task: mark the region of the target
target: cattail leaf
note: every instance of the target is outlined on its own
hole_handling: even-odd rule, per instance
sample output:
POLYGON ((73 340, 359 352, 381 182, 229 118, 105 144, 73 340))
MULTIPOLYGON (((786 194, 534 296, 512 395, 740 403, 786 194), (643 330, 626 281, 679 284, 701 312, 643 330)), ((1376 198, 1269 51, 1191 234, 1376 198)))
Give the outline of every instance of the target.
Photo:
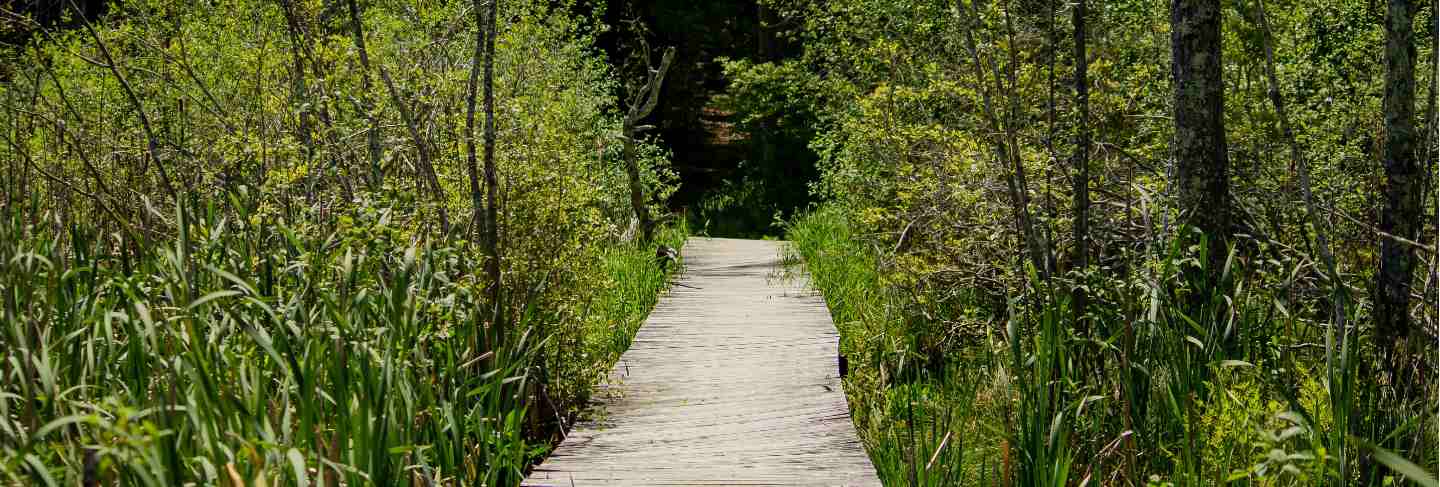
POLYGON ((304 459, 299 449, 291 448, 287 451, 286 456, 293 470, 295 477, 297 486, 302 487, 308 487, 309 481, 304 459))
POLYGON ((23 457, 25 462, 44 485, 51 487, 57 487, 57 483, 49 471, 37 456, 33 454, 28 454, 23 457))
POLYGON ((70 415, 50 421, 37 430, 34 436, 37 440, 56 430, 73 424, 84 423, 93 423, 95 419, 93 415, 70 415))
POLYGON ((1351 436, 1351 440, 1374 455, 1375 460, 1387 466, 1394 472, 1416 484, 1428 487, 1436 487, 1440 485, 1433 473, 1427 471, 1422 467, 1386 449, 1360 438, 1351 436))
POLYGON ((241 295, 241 291, 227 290, 222 290, 209 293, 191 303, 187 308, 187 310, 192 311, 203 306, 212 301, 229 297, 241 295))

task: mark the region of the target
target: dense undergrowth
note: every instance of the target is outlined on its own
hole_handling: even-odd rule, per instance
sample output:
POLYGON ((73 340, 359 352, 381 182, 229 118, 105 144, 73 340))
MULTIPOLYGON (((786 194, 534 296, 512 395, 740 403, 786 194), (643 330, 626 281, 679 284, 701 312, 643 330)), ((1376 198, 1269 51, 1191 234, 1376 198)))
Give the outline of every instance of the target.
POLYGON ((1107 306, 1090 316, 1096 339, 1079 334, 1068 307, 1069 294, 1039 285, 1010 299, 1007 315, 944 316, 931 296, 896 285, 895 256, 856 232, 848 214, 826 206, 796 220, 786 233, 833 313, 852 372, 846 383, 858 430, 887 485, 1050 485, 1143 483, 1185 485, 1302 485, 1413 480, 1433 483, 1435 415, 1413 410, 1379 412, 1372 406, 1386 394, 1385 387, 1357 375, 1366 337, 1351 331, 1331 330, 1298 316, 1306 305, 1290 298, 1297 263, 1230 261, 1224 291, 1211 293, 1193 304, 1176 300, 1194 292, 1179 269, 1190 264, 1175 248, 1163 248, 1151 257, 1155 275, 1139 276, 1133 284, 1114 281, 1092 285, 1107 306), (1363 439, 1376 436, 1399 439, 1421 468, 1363 439), (944 357, 926 356, 936 326, 944 326, 955 340, 944 357), (1391 468, 1385 473, 1363 470, 1363 455, 1391 468))
POLYGON ((811 114, 819 172, 811 212, 791 220, 786 230, 834 314, 853 373, 846 385, 857 424, 883 477, 892 485, 1386 485, 1433 477, 1437 463, 1436 372, 1437 300, 1435 182, 1437 151, 1436 5, 1424 2, 1175 1, 1031 2, 864 0, 768 0, 805 52, 793 58, 739 66, 732 96, 785 105, 750 112, 811 114), (1185 38, 1202 23, 1219 62, 1194 72, 1185 38), (1207 126, 1198 129, 1186 99, 1207 90, 1207 126), (1413 132, 1413 140, 1397 145, 1395 135, 1413 132), (1396 160, 1419 161, 1398 172, 1396 160))
MULTIPOLYGON (((1437 4, 1415 2, 1215 1, 1221 106, 1209 188, 1196 191, 1193 159, 1175 148, 1195 130, 1177 126, 1177 85, 1170 8, 1190 1, 1022 2, 882 0, 761 0, 756 44, 775 42, 788 54, 721 63, 730 87, 716 100, 751 143, 739 171, 654 242, 636 242, 631 213, 661 212, 677 180, 657 139, 637 137, 632 152, 614 95, 653 76, 638 63, 617 71, 594 46, 610 32, 602 2, 507 0, 484 29, 482 2, 133 0, 113 4, 104 15, 37 22, 3 8, 0 80, 0 301, 0 482, 17 485, 125 484, 510 485, 554 442, 625 347, 667 281, 655 267, 654 243, 680 247, 687 231, 767 237, 784 230, 831 307, 852 372, 845 383, 857 426, 882 477, 891 485, 1383 485, 1411 481, 1435 485, 1437 328, 1435 214, 1437 4), (1235 217, 1200 237, 1185 227, 1212 210, 1235 217), (494 103, 493 119, 476 113, 481 60, 494 103), (481 182, 476 152, 483 131, 494 168, 481 182), (1222 206, 1187 212, 1198 196, 1215 196, 1222 206), (632 176, 622 153, 637 155, 632 176)), ((641 40, 630 59, 664 51, 641 40)))
MULTIPOLYGON (((478 2, 119 2, 99 18, 70 20, 54 30, 5 10, 6 27, 29 33, 22 44, 0 46, 6 60, 0 110, 0 300, 0 485, 512 485, 555 441, 626 346, 666 282, 654 260, 654 244, 681 246, 684 224, 661 230, 653 243, 634 239, 627 177, 616 137, 622 123, 611 93, 619 81, 593 43, 602 27, 574 2, 502 2, 494 38, 495 184, 483 183, 473 157, 484 123, 467 120, 467 80, 481 60, 478 2), (499 283, 486 277, 485 230, 497 234, 499 283)), ((657 207, 674 188, 666 153, 649 139, 638 144, 643 203, 657 207)))
MULTIPOLYGON (((74 485, 87 478, 130 485, 218 484, 238 480, 306 484, 393 485, 421 481, 461 485, 510 485, 549 443, 534 436, 531 401, 555 401, 540 388, 553 383, 588 390, 624 349, 665 283, 649 249, 625 244, 609 246, 595 260, 603 287, 591 293, 584 312, 571 318, 537 306, 532 294, 523 304, 515 338, 492 350, 473 249, 385 239, 398 233, 385 209, 358 213, 357 226, 325 237, 311 236, 284 225, 260 225, 250 218, 257 204, 243 192, 231 195, 228 208, 191 206, 174 216, 181 226, 175 240, 154 243, 155 254, 112 249, 92 229, 72 225, 63 237, 13 219, 3 226, 5 386, 0 397, 0 451, 6 484, 74 485), (576 322, 575 330, 555 329, 576 322)), ((672 243, 682 237, 676 229, 663 237, 672 243)))
POLYGON ((908 328, 923 323, 905 314, 906 298, 898 289, 884 285, 877 254, 858 239, 843 214, 823 209, 800 217, 789 226, 786 236, 792 243, 787 260, 791 265, 804 265, 813 286, 822 292, 841 336, 841 354, 847 357, 849 372, 845 386, 855 423, 881 478, 889 485, 963 485, 980 480, 1000 469, 999 449, 993 440, 999 433, 990 429, 998 423, 980 421, 986 402, 993 405, 993 398, 976 396, 980 369, 986 365, 982 357, 970 357, 938 370, 916 360, 914 340, 925 339, 908 328))

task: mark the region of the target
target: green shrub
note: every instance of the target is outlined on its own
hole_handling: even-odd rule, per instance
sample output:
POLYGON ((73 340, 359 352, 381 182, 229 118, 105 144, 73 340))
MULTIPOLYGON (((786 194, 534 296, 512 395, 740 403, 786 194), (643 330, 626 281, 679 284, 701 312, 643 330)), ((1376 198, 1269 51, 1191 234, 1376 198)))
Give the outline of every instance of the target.
MULTIPOLYGON (((355 2, 367 55, 362 59, 347 1, 122 2, 101 18, 68 30, 41 30, 24 46, 3 46, 7 57, 24 58, 0 84, 0 159, 11 163, 0 175, 0 291, 6 296, 0 341, 0 484, 78 485, 91 470, 108 486, 252 483, 376 485, 511 485, 535 461, 609 368, 666 283, 645 244, 623 241, 631 210, 618 144, 613 74, 593 41, 602 28, 568 2, 503 2, 495 53, 498 204, 505 336, 492 344, 485 282, 466 149, 466 95, 477 25, 469 2, 422 3, 355 2)), ((664 150, 644 143, 645 182, 657 202, 677 187, 664 150)), ((665 230, 661 241, 679 247, 684 226, 665 230)))

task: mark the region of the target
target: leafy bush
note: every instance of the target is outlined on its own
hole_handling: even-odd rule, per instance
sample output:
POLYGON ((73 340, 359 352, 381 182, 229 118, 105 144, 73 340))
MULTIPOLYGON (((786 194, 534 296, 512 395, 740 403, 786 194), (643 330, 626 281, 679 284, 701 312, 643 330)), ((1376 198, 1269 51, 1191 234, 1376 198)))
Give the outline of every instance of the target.
MULTIPOLYGON (((0 361, 0 483, 60 485, 91 479, 134 485, 245 483, 510 485, 516 482, 602 378, 666 283, 645 243, 624 240, 631 212, 618 143, 619 119, 611 97, 616 81, 593 42, 600 29, 568 2, 503 2, 495 53, 497 185, 505 336, 493 336, 474 206, 467 152, 467 87, 477 29, 471 2, 409 3, 289 1, 118 2, 106 16, 61 31, 38 28, 24 46, 5 46, 6 55, 25 58, 0 85, 2 133, 0 285, 6 300, 0 361)), ((667 155, 654 142, 644 145, 645 182, 658 203, 675 190, 667 155)), ((679 247, 684 226, 666 230, 661 241, 679 247)))
MULTIPOLYGON (((907 284, 903 268, 884 265, 892 250, 874 245, 854 230, 855 220, 832 205, 803 216, 787 228, 796 253, 791 263, 803 262, 824 295, 842 335, 842 351, 851 363, 846 385, 857 427, 885 481, 913 485, 1063 485, 1087 478, 1134 479, 1176 484, 1248 482, 1264 485, 1352 482, 1364 475, 1354 460, 1373 447, 1353 438, 1342 423, 1358 419, 1369 428, 1384 424, 1372 407, 1356 401, 1384 391, 1375 381, 1359 381, 1356 352, 1361 336, 1322 338, 1323 329, 1310 319, 1299 319, 1308 304, 1292 297, 1295 284, 1256 284, 1298 276, 1293 263, 1244 264, 1233 259, 1227 286, 1192 308, 1188 297, 1201 287, 1188 284, 1181 269, 1207 260, 1185 257, 1177 247, 1153 258, 1154 277, 1138 276, 1136 282, 1098 281, 1089 284, 1104 304, 1089 318, 1098 339, 1077 332, 1068 295, 1031 276, 1035 287, 1009 300, 1009 314, 986 330, 950 345, 937 364, 926 351, 934 334, 933 301, 907 284)), ((1392 434, 1420 436, 1415 445, 1424 445, 1435 419, 1418 417, 1392 434)), ((1433 451, 1420 447, 1414 458, 1432 458, 1433 451)))
MULTIPOLYGON (((1088 155, 1088 240, 1074 237, 1078 105, 1073 87, 1072 3, 851 1, 770 1, 781 17, 804 25, 792 32, 806 48, 792 76, 826 94, 816 106, 822 124, 811 145, 821 157, 814 194, 824 200, 788 228, 861 366, 848 384, 859 427, 879 465, 897 459, 902 468, 881 467, 889 482, 916 484, 927 463, 913 454, 924 435, 905 440, 910 411, 889 408, 889 393, 908 395, 936 384, 997 400, 914 408, 928 422, 967 409, 966 422, 988 423, 990 448, 1000 452, 1000 467, 971 454, 959 471, 995 473, 987 480, 1004 485, 1256 483, 1377 484, 1412 472, 1381 459, 1414 458, 1436 471, 1433 405, 1413 394, 1407 403, 1395 382, 1370 380, 1381 373, 1369 313, 1378 237, 1367 221, 1379 211, 1381 106, 1385 68, 1375 57, 1384 43, 1383 10, 1356 5, 1281 3, 1267 6, 1283 93, 1329 229, 1311 226, 1263 79, 1264 55, 1254 1, 1223 5, 1224 106, 1233 203, 1238 216, 1233 247, 1202 245, 1177 223, 1171 80, 1165 62, 1170 54, 1168 3, 1148 0, 1090 2, 1089 109, 1094 148, 1088 155), (1311 232, 1327 232, 1336 246, 1338 278, 1323 270, 1311 232), (1081 314, 1072 296, 1078 288, 1090 299, 1081 314), (1091 258, 1085 267, 1073 258, 1078 246, 1091 258)), ((1434 302, 1412 300, 1415 331, 1434 329, 1434 302)), ((1435 66, 1434 46, 1417 42, 1419 66, 1435 66)), ((1417 271, 1415 289, 1435 279, 1417 271)), ((1417 81, 1433 85, 1433 68, 1417 81)))

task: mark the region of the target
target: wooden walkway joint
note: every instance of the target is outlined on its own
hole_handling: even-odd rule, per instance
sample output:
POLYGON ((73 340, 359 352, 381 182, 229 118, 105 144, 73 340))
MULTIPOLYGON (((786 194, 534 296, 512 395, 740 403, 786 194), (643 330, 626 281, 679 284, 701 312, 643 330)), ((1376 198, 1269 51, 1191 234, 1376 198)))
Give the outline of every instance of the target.
POLYGON ((523 485, 537 486, 752 485, 881 485, 855 432, 838 375, 838 334, 822 299, 809 289, 804 276, 780 278, 781 241, 691 238, 682 251, 686 269, 668 295, 663 296, 611 373, 611 381, 597 392, 598 410, 594 417, 575 425, 550 458, 535 468, 523 485))

